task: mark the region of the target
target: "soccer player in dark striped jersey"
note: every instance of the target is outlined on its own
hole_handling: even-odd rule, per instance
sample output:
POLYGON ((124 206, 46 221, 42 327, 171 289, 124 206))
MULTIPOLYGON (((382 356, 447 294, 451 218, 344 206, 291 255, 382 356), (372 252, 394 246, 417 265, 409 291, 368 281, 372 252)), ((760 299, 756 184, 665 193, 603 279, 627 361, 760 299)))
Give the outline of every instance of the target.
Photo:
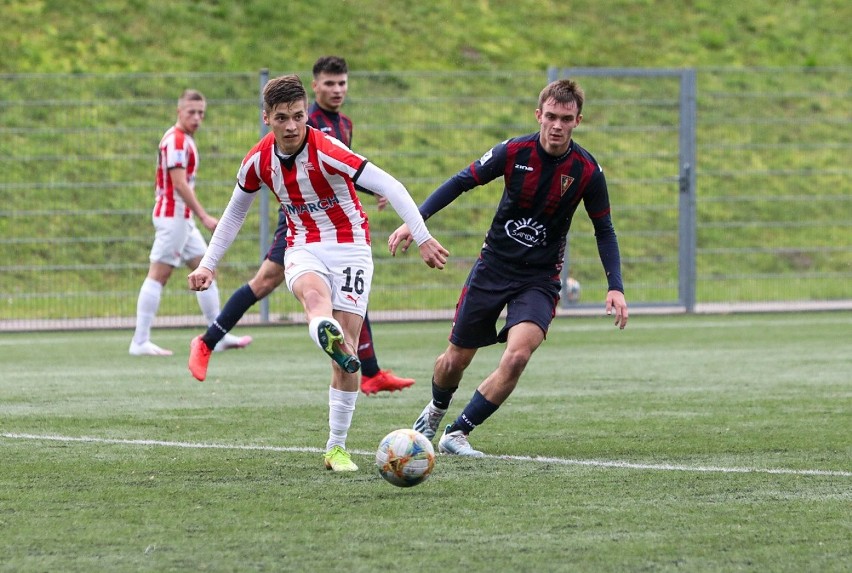
MULTIPOLYGON (((605 305, 607 314, 615 316, 615 325, 622 330, 628 322, 628 310, 622 281, 619 248, 610 213, 610 204, 604 172, 592 155, 572 139, 572 133, 581 121, 585 93, 576 82, 565 79, 552 82, 541 91, 535 115, 540 127, 539 132, 503 141, 436 189, 419 208, 425 221, 465 192, 501 177, 505 186, 478 260, 474 263, 459 298, 447 350, 436 359, 432 382, 432 398, 412 427, 431 439, 435 436, 464 374, 478 349, 498 342, 507 344, 497 367, 479 386, 454 423, 447 425, 438 443, 441 453, 475 457, 485 455, 471 446, 467 436, 493 414, 514 390, 533 353, 543 343, 560 299, 560 278, 567 236, 574 213, 581 202, 593 223, 599 254, 608 283, 605 305), (498 332, 497 323, 505 309, 506 323, 498 332)), ((403 225, 389 237, 389 251, 406 250, 412 241, 410 231, 403 225)))
MULTIPOLYGON (((351 148, 353 129, 353 121, 341 111, 348 89, 348 68, 344 59, 333 56, 318 59, 314 67, 314 78, 312 84, 315 100, 308 110, 309 116, 308 124, 336 138, 351 148)), ((361 391, 368 395, 380 392, 401 390, 414 384, 414 379, 397 376, 392 370, 380 368, 373 341, 371 322, 366 314, 358 344, 358 357, 361 361, 361 391)), ((387 204, 387 198, 376 195, 378 210, 383 210, 387 204)), ((372 194, 369 190, 358 188, 361 193, 372 194)), ((279 220, 279 231, 284 231, 279 220)))
MULTIPOLYGON (((206 333, 195 338, 191 344, 188 365, 193 376, 200 381, 205 379, 210 356, 209 350, 215 348, 223 337, 234 338, 228 333, 254 304, 270 294, 283 283, 285 275, 283 262, 286 245, 287 218, 279 209, 279 220, 270 249, 255 276, 247 283, 234 292, 206 333)), ((341 112, 348 90, 348 66, 345 59, 335 56, 324 56, 315 61, 313 68, 312 88, 316 99, 308 108, 308 125, 317 129, 351 147, 353 128, 353 121, 341 112)), ((357 350, 358 357, 361 362, 361 389, 365 394, 401 390, 415 384, 413 379, 400 377, 388 369, 381 369, 375 352, 369 315, 365 315, 357 350)), ((386 198, 376 195, 379 210, 384 209, 388 202, 386 198)), ((374 194, 368 190, 359 188, 362 193, 374 194)))
POLYGON ((351 119, 340 111, 348 89, 348 77, 344 63, 335 68, 333 72, 322 71, 315 73, 312 85, 315 96, 315 100, 308 109, 308 124, 326 134, 334 137, 350 147, 353 133, 353 123, 351 119))

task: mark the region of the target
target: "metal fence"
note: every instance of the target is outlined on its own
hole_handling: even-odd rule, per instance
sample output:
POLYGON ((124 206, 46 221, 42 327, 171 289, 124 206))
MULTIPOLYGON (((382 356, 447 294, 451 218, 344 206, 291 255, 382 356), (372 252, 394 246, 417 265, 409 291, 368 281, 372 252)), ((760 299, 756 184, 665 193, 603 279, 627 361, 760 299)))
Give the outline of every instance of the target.
MULTIPOLYGON (((593 70, 554 68, 545 72, 352 72, 345 111, 356 122, 352 147, 401 179, 419 203, 441 182, 503 139, 538 130, 533 113, 539 91, 550 78, 571 73, 585 88, 584 120, 574 137, 595 155, 607 172, 629 303, 635 306, 674 305, 690 310, 703 304, 849 301, 852 270, 852 198, 848 158, 852 147, 852 68, 809 69, 593 70)), ((196 136, 201 156, 197 190, 208 211, 219 214, 228 201, 239 162, 261 133, 258 109, 260 73, 237 74, 4 75, 0 80, 0 329, 30 329, 68 324, 100 327, 131 326, 153 234, 150 220, 157 141, 174 120, 177 95, 186 87, 199 88, 208 98, 208 117, 196 136)), ((414 254, 393 260, 382 247, 399 220, 391 210, 380 212, 365 198, 373 232, 376 270, 370 311, 388 317, 416 317, 429 312, 451 312, 468 269, 478 250, 503 186, 496 182, 464 195, 429 222, 431 231, 453 250, 452 265, 441 274, 426 268, 414 254)), ((219 272, 222 300, 254 274, 275 219, 274 204, 263 217, 252 213, 219 272)), ((606 287, 589 221, 581 209, 574 218, 567 267, 583 288, 578 307, 602 302, 606 287)), ((181 271, 177 271, 164 292, 158 323, 200 323, 201 317, 181 271)), ((278 320, 301 313, 293 297, 282 287, 248 319, 278 320)))

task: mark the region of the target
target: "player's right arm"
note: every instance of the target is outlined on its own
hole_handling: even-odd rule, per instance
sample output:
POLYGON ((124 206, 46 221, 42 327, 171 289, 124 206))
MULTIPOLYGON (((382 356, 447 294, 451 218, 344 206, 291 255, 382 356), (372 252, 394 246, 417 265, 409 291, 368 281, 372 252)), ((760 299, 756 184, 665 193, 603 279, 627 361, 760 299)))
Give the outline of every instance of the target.
POLYGON ((208 247, 198 267, 188 275, 189 289, 197 291, 206 290, 212 283, 219 262, 236 237, 244 221, 257 193, 244 191, 238 184, 234 189, 232 196, 212 236, 208 247))

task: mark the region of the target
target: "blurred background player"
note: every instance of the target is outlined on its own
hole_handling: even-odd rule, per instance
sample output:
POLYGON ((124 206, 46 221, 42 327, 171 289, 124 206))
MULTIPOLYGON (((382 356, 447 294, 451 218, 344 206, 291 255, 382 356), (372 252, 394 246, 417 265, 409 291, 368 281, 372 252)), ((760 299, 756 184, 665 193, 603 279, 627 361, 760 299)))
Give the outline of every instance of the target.
MULTIPOLYGON (((156 235, 150 254, 149 271, 141 287, 137 302, 136 327, 129 349, 130 355, 170 356, 173 352, 158 346, 150 340, 151 328, 160 303, 162 291, 174 269, 182 263, 193 269, 197 267, 206 249, 207 245, 196 225, 193 213, 211 233, 217 225, 217 219, 206 212, 195 194, 195 183, 199 162, 199 155, 193 136, 204 120, 207 101, 199 91, 186 89, 178 100, 176 124, 167 130, 159 144, 156 178, 156 200, 152 217, 156 235)), ((197 299, 207 324, 211 323, 220 311, 218 291, 215 281, 209 290, 197 293, 197 299)), ((230 334, 215 345, 215 350, 246 347, 251 341, 251 337, 238 338, 230 334)))
MULTIPOLYGON (((287 218, 279 208, 279 220, 272 244, 256 275, 247 283, 233 293, 221 312, 205 333, 199 337, 204 346, 191 347, 189 368, 194 377, 203 381, 206 375, 210 352, 254 304, 274 291, 284 280, 284 269, 283 264, 286 245, 287 218)), ((353 126, 351 119, 341 112, 348 90, 348 67, 345 59, 333 55, 318 58, 313 67, 312 89, 316 97, 308 111, 308 125, 336 138, 351 148, 353 126)), ((369 317, 365 316, 357 350, 358 357, 361 362, 361 391, 367 394, 404 389, 414 384, 414 379, 398 377, 390 370, 381 370, 376 356, 369 317)), ((385 209, 387 198, 376 195, 379 210, 385 209)), ((363 192, 372 193, 363 189, 358 189, 363 192)))
MULTIPOLYGON (((331 380, 328 396, 328 434, 323 461, 326 468, 336 472, 349 472, 358 470, 346 448, 346 440, 353 417, 359 388, 358 372, 360 364, 352 341, 358 338, 368 306, 374 266, 368 222, 355 187, 371 190, 387 198, 418 244, 421 258, 429 267, 442 269, 449 253, 430 234, 412 198, 400 182, 365 158, 353 152, 340 141, 309 126, 307 94, 298 76, 289 75, 271 79, 263 89, 263 120, 271 129, 248 153, 242 162, 233 193, 200 264, 188 277, 189 289, 203 291, 211 285, 217 265, 237 235, 258 192, 265 186, 277 197, 287 220, 288 232, 284 264, 286 285, 303 307, 311 339, 330 358, 331 380)), ((197 337, 192 342, 193 352, 204 343, 197 337)))

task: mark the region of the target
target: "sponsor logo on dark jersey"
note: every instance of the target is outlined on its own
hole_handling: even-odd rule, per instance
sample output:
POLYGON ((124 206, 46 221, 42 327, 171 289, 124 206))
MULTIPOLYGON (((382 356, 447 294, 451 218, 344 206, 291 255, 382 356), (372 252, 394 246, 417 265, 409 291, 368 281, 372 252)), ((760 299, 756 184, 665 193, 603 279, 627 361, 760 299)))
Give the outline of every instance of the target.
POLYGON ((542 244, 546 241, 546 230, 545 226, 528 217, 520 220, 511 220, 506 223, 504 227, 508 236, 522 245, 529 247, 533 247, 542 244))

